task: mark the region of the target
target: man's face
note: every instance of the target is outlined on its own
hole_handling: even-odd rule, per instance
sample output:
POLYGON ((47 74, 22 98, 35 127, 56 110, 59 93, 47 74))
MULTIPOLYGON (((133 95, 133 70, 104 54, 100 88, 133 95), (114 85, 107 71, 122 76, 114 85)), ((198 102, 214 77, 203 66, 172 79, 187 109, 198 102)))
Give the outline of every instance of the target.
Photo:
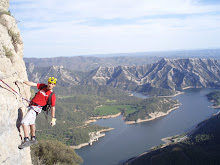
POLYGON ((48 83, 47 89, 50 90, 52 90, 56 85, 56 84, 49 82, 48 83))

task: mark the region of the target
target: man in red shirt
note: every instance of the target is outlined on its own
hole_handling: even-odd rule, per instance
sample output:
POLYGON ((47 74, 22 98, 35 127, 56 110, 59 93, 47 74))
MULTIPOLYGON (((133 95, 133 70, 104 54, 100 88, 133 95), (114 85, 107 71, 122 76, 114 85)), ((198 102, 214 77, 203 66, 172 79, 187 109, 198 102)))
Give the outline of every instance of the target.
MULTIPOLYGON (((23 129, 24 133, 24 140, 22 144, 17 147, 20 149, 22 149, 38 142, 35 136, 35 129, 36 131, 35 124, 36 117, 42 110, 42 106, 45 106, 47 103, 49 96, 53 91, 53 89, 56 85, 56 83, 57 79, 53 77, 49 77, 48 81, 48 85, 44 84, 36 83, 29 81, 24 81, 18 80, 17 82, 23 83, 29 86, 36 87, 37 87, 39 91, 37 93, 33 99, 32 99, 28 108, 29 108, 27 113, 22 120, 21 124, 22 124, 23 129), (29 127, 30 125, 31 136, 31 140, 29 140, 29 127)), ((53 126, 56 124, 55 111, 55 107, 56 97, 54 92, 51 97, 51 113, 52 119, 50 124, 53 126)))

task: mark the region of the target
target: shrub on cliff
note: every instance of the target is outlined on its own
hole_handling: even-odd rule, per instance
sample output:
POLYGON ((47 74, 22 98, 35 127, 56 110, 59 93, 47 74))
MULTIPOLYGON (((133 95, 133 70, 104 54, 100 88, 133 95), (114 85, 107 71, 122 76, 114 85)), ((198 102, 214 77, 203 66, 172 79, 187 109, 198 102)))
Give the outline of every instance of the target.
POLYGON ((73 149, 60 142, 52 140, 41 140, 37 145, 33 145, 31 148, 31 152, 32 162, 34 165, 44 164, 49 165, 60 164, 65 165, 63 164, 73 165, 77 165, 82 163, 83 161, 81 157, 77 155, 73 149))

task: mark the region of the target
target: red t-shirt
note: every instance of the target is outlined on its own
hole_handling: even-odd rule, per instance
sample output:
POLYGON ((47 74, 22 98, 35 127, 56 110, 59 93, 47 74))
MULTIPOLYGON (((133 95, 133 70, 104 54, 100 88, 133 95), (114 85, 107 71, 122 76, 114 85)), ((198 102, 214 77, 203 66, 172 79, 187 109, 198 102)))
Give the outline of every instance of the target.
MULTIPOLYGON (((52 92, 45 87, 42 89, 41 88, 47 84, 37 84, 37 88, 40 89, 32 100, 32 102, 37 104, 41 106, 43 106, 47 104, 47 101, 49 96, 52 92)), ((55 106, 56 98, 55 94, 53 94, 51 98, 51 106, 55 106)))

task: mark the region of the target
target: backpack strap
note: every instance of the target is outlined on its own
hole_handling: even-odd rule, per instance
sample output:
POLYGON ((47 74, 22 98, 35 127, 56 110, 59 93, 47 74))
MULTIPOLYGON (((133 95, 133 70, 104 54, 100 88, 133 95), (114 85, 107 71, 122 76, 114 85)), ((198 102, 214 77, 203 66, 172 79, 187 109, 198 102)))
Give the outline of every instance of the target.
POLYGON ((51 105, 52 95, 56 93, 54 91, 52 92, 51 93, 48 98, 47 104, 51 105))
POLYGON ((45 116, 47 120, 47 118, 48 113, 51 109, 51 105, 52 95, 56 93, 54 91, 49 95, 47 103, 44 107, 43 105, 42 110, 45 111, 46 111, 46 115, 45 116))

